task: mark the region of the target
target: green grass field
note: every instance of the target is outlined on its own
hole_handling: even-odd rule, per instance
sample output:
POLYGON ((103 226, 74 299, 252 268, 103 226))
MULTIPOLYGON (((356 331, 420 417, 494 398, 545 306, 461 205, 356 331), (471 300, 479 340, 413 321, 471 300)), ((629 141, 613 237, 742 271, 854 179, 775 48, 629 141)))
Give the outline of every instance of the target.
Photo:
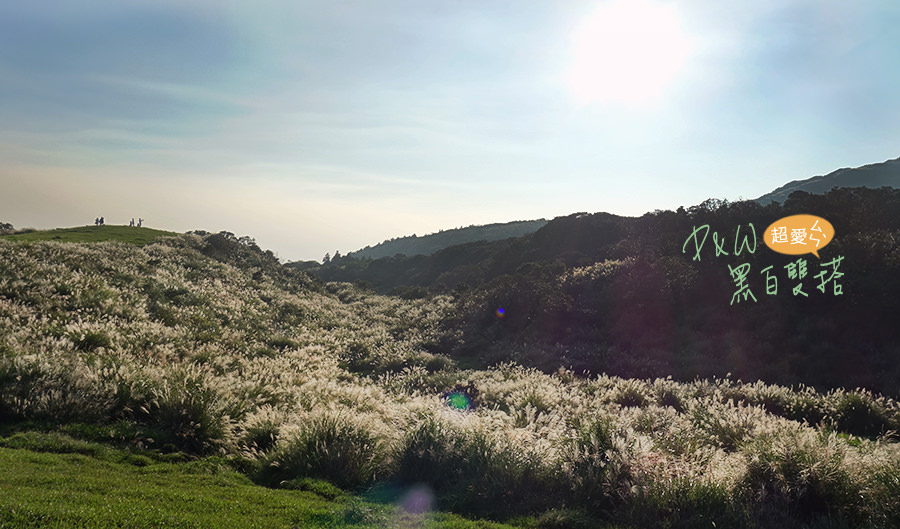
POLYGON ((149 228, 111 225, 102 226, 86 226, 48 230, 41 230, 0 236, 0 238, 16 241, 29 242, 42 241, 81 242, 100 242, 114 240, 139 245, 147 244, 160 237, 177 235, 177 233, 149 228))
POLYGON ((455 515, 434 514, 423 517, 409 514, 392 505, 366 501, 343 493, 325 482, 309 481, 303 490, 274 490, 256 485, 219 458, 184 461, 181 454, 134 453, 76 439, 60 434, 27 432, 0 439, 0 528, 92 528, 201 527, 286 528, 421 527, 451 529, 503 529, 511 526, 487 522, 466 520, 455 515))
POLYGON ((796 388, 727 379, 626 379, 604 375, 587 377, 565 369, 549 374, 508 362, 485 369, 462 369, 455 359, 431 352, 442 342, 442 324, 458 310, 449 296, 412 299, 378 295, 350 284, 320 284, 283 266, 254 246, 218 235, 165 237, 149 244, 73 244, 0 242, 0 527, 504 527, 470 520, 491 520, 526 529, 676 528, 819 529, 900 527, 900 405, 893 399, 863 390, 796 388), (397 507, 413 493, 434 511, 423 525, 397 507))

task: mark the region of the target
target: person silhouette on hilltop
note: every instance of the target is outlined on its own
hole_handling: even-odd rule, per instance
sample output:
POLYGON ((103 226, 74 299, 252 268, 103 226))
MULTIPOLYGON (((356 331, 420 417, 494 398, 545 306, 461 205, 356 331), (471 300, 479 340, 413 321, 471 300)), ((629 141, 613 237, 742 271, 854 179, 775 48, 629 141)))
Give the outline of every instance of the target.
POLYGON ((99 226, 100 221, 99 218, 95 218, 95 226, 99 226))
POLYGON ((134 218, 132 218, 129 225, 130 227, 134 227, 135 226, 135 222, 134 218))
POLYGON ((142 225, 143 220, 144 219, 140 218, 139 217, 137 227, 141 227, 142 225))
POLYGON ((100 217, 99 221, 99 225, 102 226, 104 225, 104 217, 100 217))

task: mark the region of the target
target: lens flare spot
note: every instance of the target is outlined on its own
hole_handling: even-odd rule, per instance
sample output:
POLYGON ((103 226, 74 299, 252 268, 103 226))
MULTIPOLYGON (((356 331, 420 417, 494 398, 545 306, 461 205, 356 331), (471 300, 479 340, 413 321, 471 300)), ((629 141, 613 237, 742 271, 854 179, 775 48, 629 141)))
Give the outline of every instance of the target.
POLYGON ((459 392, 454 392, 449 394, 446 398, 449 405, 451 407, 458 410, 466 410, 471 409, 471 402, 469 398, 466 394, 459 392))
POLYGON ((434 495, 429 487, 422 485, 417 485, 408 491, 404 497, 400 500, 400 504, 404 510, 408 513, 416 515, 424 515, 431 511, 434 501, 434 495))
POLYGON ((506 312, 504 308, 500 307, 496 309, 495 313, 498 318, 503 318, 506 314, 506 312))

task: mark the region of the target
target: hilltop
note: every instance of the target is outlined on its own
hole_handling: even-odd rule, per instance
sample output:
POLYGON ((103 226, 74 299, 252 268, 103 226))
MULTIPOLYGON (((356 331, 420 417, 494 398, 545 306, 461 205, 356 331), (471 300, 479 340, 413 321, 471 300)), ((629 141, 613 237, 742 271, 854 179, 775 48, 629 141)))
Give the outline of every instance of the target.
MULTIPOLYGON (((379 295, 345 283, 326 283, 283 265, 249 241, 223 233, 166 237, 147 244, 37 242, 23 245, 0 239, 0 447, 0 457, 16 465, 41 460, 42 487, 11 483, 29 498, 26 511, 0 501, 0 520, 21 527, 36 519, 72 523, 75 515, 56 510, 53 494, 65 494, 78 516, 104 516, 87 496, 73 495, 52 476, 53 468, 76 473, 75 460, 93 487, 109 487, 100 475, 134 476, 141 465, 157 475, 210 474, 251 500, 246 509, 271 509, 285 501, 283 490, 268 496, 251 484, 337 497, 334 487, 397 505, 414 492, 438 509, 503 520, 520 527, 654 527, 658 526, 801 527, 817 524, 886 527, 900 522, 900 449, 889 431, 900 429, 900 405, 869 391, 836 389, 828 392, 720 378, 681 382, 668 378, 629 379, 603 375, 586 376, 563 368, 548 374, 507 361, 484 369, 444 347, 463 327, 452 329, 462 300, 495 311, 488 301, 442 294, 410 299, 379 295), (64 453, 72 457, 18 456, 24 449, 64 453), (111 456, 79 439, 113 445, 118 452, 111 456), (201 459, 184 467, 159 466, 201 459)), ((360 503, 334 522, 337 527, 391 526, 391 519, 360 503)), ((335 520, 330 506, 316 515, 300 492, 304 507, 297 520, 335 520)), ((214 482, 190 478, 211 499, 214 482)), ((607 276, 602 268, 579 276, 578 281, 607 276)), ((179 513, 166 510, 168 523, 179 524, 179 513)), ((632 273, 629 264, 605 264, 632 273)), ((190 519, 207 519, 191 508, 190 519)), ((521 346, 507 341, 512 356, 521 346)), ((537 292, 519 290, 525 300, 537 292)))
POLYGON ((86 226, 66 228, 61 228, 50 230, 28 230, 0 235, 0 238, 15 241, 30 242, 51 240, 61 242, 89 242, 120 241, 138 245, 148 244, 160 237, 177 236, 177 233, 143 227, 109 225, 101 226, 86 226))

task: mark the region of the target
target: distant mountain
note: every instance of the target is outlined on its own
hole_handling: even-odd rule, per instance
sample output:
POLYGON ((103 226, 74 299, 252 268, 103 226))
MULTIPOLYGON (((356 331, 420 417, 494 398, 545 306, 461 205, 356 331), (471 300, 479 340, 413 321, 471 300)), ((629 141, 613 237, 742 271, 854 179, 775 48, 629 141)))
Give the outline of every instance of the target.
POLYGON ((430 255, 442 249, 457 245, 481 241, 495 241, 518 237, 535 232, 549 222, 544 219, 526 221, 518 221, 460 228, 447 230, 419 237, 415 235, 388 240, 374 246, 367 246, 348 255, 358 259, 377 259, 385 257, 392 257, 398 254, 409 256, 424 255, 430 255))
POLYGON ((757 202, 763 205, 773 202, 783 203, 790 194, 795 191, 803 191, 814 194, 823 194, 834 188, 843 187, 860 187, 877 188, 885 186, 900 188, 900 158, 879 163, 871 164, 856 168, 842 168, 823 176, 817 176, 804 180, 793 181, 775 190, 756 199, 757 202))

